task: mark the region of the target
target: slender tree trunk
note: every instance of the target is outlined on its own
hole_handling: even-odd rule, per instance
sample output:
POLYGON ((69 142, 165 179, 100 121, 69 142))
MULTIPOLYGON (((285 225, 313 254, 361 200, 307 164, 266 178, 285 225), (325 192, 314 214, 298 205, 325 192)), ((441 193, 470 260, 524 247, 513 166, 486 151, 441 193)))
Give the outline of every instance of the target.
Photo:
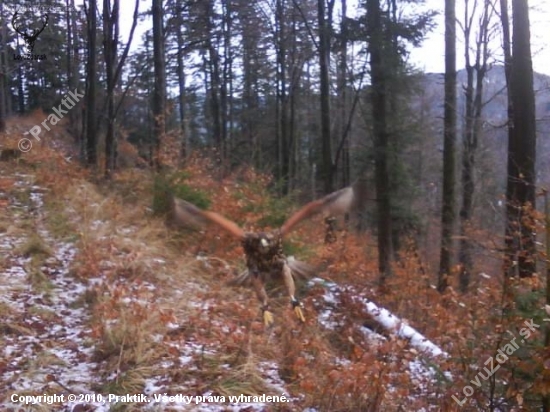
MULTIPOLYGON (((2 53, 0 56, 0 133, 4 132, 6 128, 6 124, 5 120, 6 116, 6 106, 5 102, 7 101, 8 88, 6 87, 7 83, 7 54, 6 47, 3 47, 2 53)), ((0 0, 0 18, 2 19, 1 26, 1 33, 2 39, 6 39, 7 33, 7 24, 4 18, 3 0, 0 0)))
POLYGON ((349 140, 347 137, 347 124, 346 120, 348 115, 347 110, 347 63, 348 53, 347 49, 348 45, 348 36, 346 20, 347 16, 347 0, 341 0, 341 7, 342 19, 340 32, 341 40, 340 49, 339 75, 338 84, 340 104, 340 113, 339 117, 340 127, 340 136, 344 140, 342 152, 342 187, 346 187, 350 185, 350 180, 351 170, 349 150, 349 140))
MULTIPOLYGON (((65 14, 66 21, 67 35, 66 54, 67 62, 67 86, 70 91, 74 86, 73 71, 72 67, 74 62, 72 57, 73 47, 73 41, 74 33, 73 35, 72 14, 70 0, 66 0, 65 4, 66 10, 65 9, 66 15, 65 14)), ((70 114, 69 119, 71 120, 70 114)))
POLYGON ((285 6, 285 0, 277 0, 276 7, 276 29, 277 37, 276 41, 277 57, 277 105, 276 110, 277 120, 278 162, 278 177, 281 183, 281 190, 282 194, 287 194, 289 189, 289 160, 290 154, 288 140, 288 108, 286 58, 287 54, 285 6))
POLYGON ((24 81, 23 74, 23 69, 22 65, 18 65, 18 110, 19 114, 24 114, 25 112, 26 105, 25 104, 24 81))
POLYGON ((244 72, 244 88, 243 92, 244 104, 242 120, 243 126, 243 133, 246 141, 250 146, 252 154, 252 164, 259 169, 260 166, 258 142, 256 136, 256 125, 255 113, 257 113, 256 99, 256 95, 253 89, 253 84, 255 83, 252 77, 256 75, 252 65, 251 47, 244 50, 243 60, 244 72))
MULTIPOLYGON (((511 29, 510 28, 510 20, 508 10, 508 0, 500 0, 500 15, 502 28, 504 63, 504 67, 507 91, 507 106, 508 128, 508 139, 509 145, 513 138, 513 103, 511 91, 512 73, 511 29)), ((503 266, 504 272, 506 276, 513 276, 515 273, 515 266, 513 263, 515 259, 514 244, 511 227, 507 223, 505 231, 505 249, 503 266)), ((510 146, 508 149, 508 174, 510 167, 510 146)), ((507 183, 509 176, 507 173, 507 183)), ((507 216, 508 214, 508 204, 507 206, 507 216)))
POLYGON ((103 17, 104 51, 107 91, 107 129, 105 143, 105 177, 110 178, 115 166, 115 147, 116 143, 114 135, 114 91, 115 83, 114 74, 116 54, 118 39, 118 28, 118 0, 115 0, 111 12, 111 0, 103 0, 103 17))
POLYGON ((466 64, 467 82, 465 93, 465 125, 463 135, 462 168, 461 182, 462 186, 462 203, 460 211, 460 239, 458 256, 460 265, 460 288, 462 292, 466 292, 470 282, 470 275, 473 267, 472 250, 472 243, 469 237, 469 231, 473 210, 473 203, 475 188, 474 170, 478 139, 481 131, 480 125, 483 106, 483 85, 487 68, 489 33, 489 23, 492 12, 490 1, 484 0, 483 13, 478 29, 478 34, 475 47, 475 61, 472 65, 470 56, 471 48, 471 38, 472 20, 469 13, 469 2, 466 0, 464 32, 465 41, 464 48, 466 64))
POLYGON ((287 185, 289 193, 293 188, 295 181, 296 166, 297 166, 295 155, 295 139, 296 113, 297 91, 297 79, 299 76, 299 58, 297 51, 297 29, 296 25, 297 21, 296 17, 296 13, 292 13, 291 17, 290 28, 289 66, 289 82, 288 105, 288 138, 287 142, 288 158, 288 183, 287 185))
POLYGON ((160 154, 161 142, 165 132, 165 118, 166 114, 165 109, 166 81, 165 73, 164 40, 163 32, 164 32, 162 0, 153 0, 152 5, 153 33, 154 78, 153 105, 154 126, 153 131, 153 164, 158 172, 161 166, 160 154))
MULTIPOLYGON (((75 79, 73 76, 74 73, 73 68, 75 58, 73 57, 72 53, 74 49, 73 40, 74 36, 73 29, 73 19, 71 5, 70 0, 65 0, 65 24, 67 28, 67 88, 70 90, 74 90, 75 86, 75 79)), ((69 130, 73 131, 77 128, 75 126, 76 116, 76 110, 71 110, 69 113, 69 130)))
MULTIPOLYGON (((184 165, 190 152, 189 141, 186 128, 186 116, 185 112, 186 98, 186 84, 184 60, 184 43, 182 29, 177 30, 177 42, 178 46, 177 55, 177 70, 179 94, 179 111, 181 136, 180 147, 180 164, 184 165)), ((177 0, 177 10, 180 26, 183 26, 183 0, 177 0)))
POLYGON ((371 88, 373 128, 375 144, 375 178, 377 198, 378 224, 378 262, 380 277, 380 283, 384 285, 386 277, 391 273, 390 263, 393 252, 391 233, 391 205, 388 168, 388 144, 387 119, 387 82, 384 63, 384 37, 380 6, 380 0, 367 0, 367 19, 371 74, 371 88))
POLYGON ((438 291, 442 292, 448 287, 448 278, 451 274, 452 257, 454 248, 452 239, 455 220, 455 149, 457 117, 456 112, 456 23, 455 0, 445 0, 445 88, 444 123, 443 195, 442 208, 442 223, 440 261, 438 284, 438 291))
POLYGON ((222 2, 223 14, 223 60, 221 81, 220 88, 221 124, 222 140, 225 146, 224 151, 226 155, 232 152, 232 141, 231 137, 232 127, 232 91, 232 62, 233 58, 232 53, 231 39, 232 33, 232 9, 231 0, 225 0, 222 2))
MULTIPOLYGON (((75 8, 74 4, 74 0, 66 0, 65 4, 66 10, 67 44, 67 87, 69 91, 78 88, 79 61, 78 56, 78 44, 75 19, 74 12, 75 8)), ((77 143, 83 146, 82 135, 79 131, 81 127, 81 112, 74 110, 68 112, 69 126, 69 130, 77 143)))
POLYGON ((250 9, 243 9, 237 9, 240 20, 243 21, 242 31, 243 43, 243 94, 242 127, 244 140, 249 146, 251 150, 251 162, 256 168, 260 168, 261 164, 260 147, 258 139, 257 127, 258 121, 257 114, 259 109, 257 88, 258 78, 257 52, 258 44, 255 28, 249 18, 250 9))
POLYGON ((88 15, 88 49, 87 70, 86 117, 86 159, 88 166, 97 167, 97 130, 96 101, 97 68, 96 47, 97 23, 97 4, 96 0, 89 0, 88 15))
POLYGON ((2 71, 3 68, 0 68, 0 133, 5 132, 6 128, 6 122, 5 120, 6 116, 5 103, 4 105, 5 97, 5 89, 6 91, 5 82, 5 75, 2 71))
MULTIPOLYGON (((544 204, 545 224, 546 246, 546 307, 550 306, 550 203, 548 191, 544 188, 544 204)), ((550 352, 550 326, 545 324, 545 337, 544 342, 546 353, 550 352)), ((542 399, 543 407, 543 412, 550 412, 550 394, 545 394, 542 399)))
POLYGON ((462 169, 461 181, 462 187, 462 203, 460 211, 460 237, 459 252, 458 256, 461 267, 460 276, 460 288, 462 292, 466 292, 470 281, 470 274, 473 265, 472 256, 472 246, 468 231, 472 214, 474 190, 475 190, 474 175, 474 163, 475 159, 474 154, 476 144, 474 140, 472 104, 473 105, 472 91, 473 83, 473 70, 468 70, 468 82, 466 94, 466 111, 465 132, 463 138, 462 169))
POLYGON ((6 124, 5 120, 6 116, 5 103, 4 105, 5 97, 5 89, 6 91, 5 82, 5 75, 2 71, 3 68, 0 68, 0 133, 4 132, 6 129, 6 124))
POLYGON ((221 85, 219 69, 219 59, 218 52, 211 43, 209 46, 209 62, 210 84, 210 106, 213 125, 213 136, 216 146, 220 151, 222 159, 225 159, 224 144, 221 120, 220 89, 221 85))
POLYGON ((325 13, 325 0, 318 0, 319 49, 320 75, 320 93, 322 154, 322 179, 324 183, 324 192, 329 193, 334 190, 332 152, 330 113, 329 69, 330 59, 330 35, 325 13))

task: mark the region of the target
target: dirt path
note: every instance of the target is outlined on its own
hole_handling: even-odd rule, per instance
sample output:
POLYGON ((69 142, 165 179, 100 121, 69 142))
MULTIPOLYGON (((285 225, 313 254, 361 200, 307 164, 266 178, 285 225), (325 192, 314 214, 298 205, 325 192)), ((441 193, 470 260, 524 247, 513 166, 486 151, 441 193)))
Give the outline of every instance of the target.
POLYGON ((44 223, 43 189, 35 185, 31 175, 12 174, 13 187, 8 196, 4 193, 3 221, 6 226, 0 236, 0 252, 2 256, 2 267, 0 304, 2 337, 0 371, 0 391, 3 395, 2 402, 9 403, 18 396, 37 393, 64 392, 68 389, 76 393, 84 393, 89 386, 96 364, 91 360, 92 350, 89 337, 89 314, 80 302, 87 287, 69 275, 69 267, 77 251, 71 243, 56 241, 49 233, 44 223))
MULTIPOLYGON (((103 262, 105 271, 98 269, 96 277, 82 281, 70 271, 78 252, 74 243, 59 240, 49 232, 49 210, 43 202, 48 190, 36 185, 32 175, 12 172, 7 164, 0 165, 0 291, 0 405, 10 410, 19 410, 23 396, 63 394, 66 401, 50 405, 43 401, 34 406, 41 410, 71 411, 79 410, 107 411, 116 403, 105 398, 98 401, 89 396, 87 402, 67 403, 67 394, 107 396, 121 393, 121 388, 109 390, 108 382, 120 383, 125 372, 98 356, 98 345, 104 344, 92 330, 93 320, 88 303, 90 290, 108 290, 120 295, 112 306, 125 305, 123 316, 143 316, 143 324, 158 320, 150 314, 172 307, 176 316, 169 317, 150 334, 147 326, 137 325, 132 335, 140 349, 126 343, 125 351, 143 351, 133 356, 151 356, 146 367, 137 368, 141 386, 129 387, 128 394, 142 393, 148 397, 148 405, 137 406, 137 410, 181 410, 214 411, 237 410, 259 411, 272 410, 263 402, 251 402, 244 406, 226 399, 221 403, 214 400, 196 403, 198 397, 210 396, 231 366, 222 362, 211 370, 204 372, 205 357, 214 361, 224 360, 227 354, 216 353, 216 340, 205 342, 189 335, 188 316, 198 318, 216 302, 200 283, 180 283, 175 287, 162 279, 161 269, 166 263, 163 256, 141 256, 140 265, 148 259, 152 263, 145 263, 158 273, 158 281, 132 281, 105 275, 115 262, 103 262), (194 396, 190 404, 174 395, 194 396), (217 376, 210 383, 203 378, 212 372, 217 376)), ((252 366, 245 376, 253 375, 264 381, 260 386, 280 395, 286 392, 275 363, 263 361, 252 366)), ((121 325, 134 319, 105 319, 104 325, 121 325)), ((95 230, 105 224, 110 231, 108 221, 90 220, 95 230)), ((130 239, 135 228, 116 228, 130 239)), ((213 319, 209 322, 223 330, 223 319, 213 319)), ((136 409, 136 403, 122 402, 131 405, 136 409)))

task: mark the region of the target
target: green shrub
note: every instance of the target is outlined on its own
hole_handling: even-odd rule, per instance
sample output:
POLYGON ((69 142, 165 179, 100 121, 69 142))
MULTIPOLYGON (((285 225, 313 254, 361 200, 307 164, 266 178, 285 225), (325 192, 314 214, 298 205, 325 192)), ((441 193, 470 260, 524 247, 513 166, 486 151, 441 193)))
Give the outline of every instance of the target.
POLYGON ((171 200, 172 196, 185 200, 193 204, 202 209, 207 209, 210 205, 210 200, 205 193, 186 184, 185 181, 189 176, 184 172, 178 172, 169 175, 159 174, 155 176, 153 184, 153 203, 152 207, 154 215, 162 215, 168 213, 171 207, 171 200))

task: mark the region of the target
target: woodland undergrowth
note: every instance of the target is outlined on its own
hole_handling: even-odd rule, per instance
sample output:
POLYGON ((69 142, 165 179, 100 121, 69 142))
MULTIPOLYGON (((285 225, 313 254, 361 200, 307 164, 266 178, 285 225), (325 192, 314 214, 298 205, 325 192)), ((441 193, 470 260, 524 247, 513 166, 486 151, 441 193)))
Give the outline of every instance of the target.
MULTIPOLYGON (((375 238, 370 231, 358 234, 340 221, 337 242, 325 245, 322 218, 316 218, 299 226, 288 238, 284 250, 316 267, 317 276, 347 287, 392 312, 442 348, 449 356, 425 361, 437 372, 423 383, 411 372, 410 363, 422 356, 405 341, 381 329, 383 340, 373 341, 363 329, 373 324, 350 291, 343 294, 332 310, 333 328, 326 328, 317 319, 325 309, 322 286, 299 285, 307 321, 304 325, 295 320, 281 285, 269 285, 276 325, 267 331, 262 324, 256 300, 251 290, 227 288, 224 284, 244 269, 243 251, 238 242, 213 228, 199 232, 175 227, 153 213, 155 178, 149 170, 132 168, 118 171, 109 182, 97 179, 74 160, 69 161, 54 148, 44 142, 13 164, 17 170, 36 174, 37 184, 49 189, 46 199, 49 227, 56 236, 73 240, 78 251, 70 273, 89 285, 82 302, 93 314, 91 322, 95 361, 100 365, 95 390, 114 393, 141 392, 151 378, 166 390, 186 388, 188 394, 210 392, 223 395, 277 393, 265 378, 265 363, 273 364, 293 399, 292 408, 274 405, 271 410, 299 410, 311 406, 320 411, 364 411, 457 410, 534 410, 550 388, 543 335, 544 277, 503 282, 497 248, 501 243, 500 235, 472 230, 470 234, 480 249, 469 294, 459 294, 456 276, 451 276, 451 289, 442 296, 435 290, 436 270, 423 259, 427 249, 438 249, 437 243, 416 251, 413 240, 396 262, 384 288, 378 286, 375 238), (478 379, 479 387, 470 383, 504 345, 508 344, 530 318, 539 326, 488 379, 478 379), (475 389, 462 408, 451 397, 464 400, 463 388, 468 385, 475 389), (187 347, 195 348, 184 363, 181 350, 187 347)), ((197 155, 188 159, 184 170, 167 169, 171 187, 183 187, 208 200, 209 208, 234 220, 248 231, 274 229, 307 198, 299 193, 282 202, 269 189, 275 184, 270 177, 243 165, 221 179, 219 165, 211 158, 197 155)), ((10 190, 7 181, 1 180, 3 190, 10 190)))

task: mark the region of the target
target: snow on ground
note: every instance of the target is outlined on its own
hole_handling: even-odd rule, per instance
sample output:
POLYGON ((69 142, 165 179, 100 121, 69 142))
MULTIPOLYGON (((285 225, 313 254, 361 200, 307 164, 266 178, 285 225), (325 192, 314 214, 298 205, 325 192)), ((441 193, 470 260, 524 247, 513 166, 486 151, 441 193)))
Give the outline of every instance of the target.
MULTIPOLYGON (((121 302, 146 307, 151 301, 169 299, 185 299, 190 309, 206 310, 213 302, 188 299, 201 289, 198 284, 190 284, 187 291, 173 290, 170 297, 161 297, 155 284, 148 282, 128 285, 129 280, 121 279, 106 285, 101 273, 84 283, 70 274, 69 269, 77 251, 73 244, 57 241, 49 234, 44 223, 47 218, 43 203, 44 190, 33 184, 33 176, 14 173, 15 185, 19 191, 28 193, 28 203, 9 198, 8 213, 16 225, 24 221, 34 222, 34 230, 51 249, 52 253, 38 270, 47 280, 48 286, 37 289, 30 283, 31 257, 22 256, 18 251, 28 239, 6 231, 0 233, 0 254, 5 258, 0 267, 0 312, 3 316, 0 326, 0 397, 0 406, 16 408, 10 401, 10 394, 24 394, 65 393, 94 394, 92 389, 99 379, 101 366, 93 361, 94 346, 89 326, 90 314, 82 301, 88 288, 116 288, 122 284, 133 293, 122 298, 121 302)), ((214 354, 217 348, 186 340, 163 341, 164 335, 151 336, 157 342, 163 342, 175 356, 160 360, 156 372, 145 381, 143 394, 149 396, 151 401, 144 410, 213 411, 263 411, 270 406, 263 402, 238 403, 225 399, 223 403, 195 403, 196 397, 189 404, 185 399, 169 397, 178 394, 190 396, 212 396, 210 392, 198 393, 185 393, 194 386, 192 378, 177 389, 171 384, 168 370, 176 368, 184 368, 191 372, 197 367, 194 360, 208 354, 214 354)), ((409 373, 420 389, 424 383, 434 379, 435 371, 423 362, 422 358, 444 358, 448 356, 442 349, 391 313, 368 300, 355 290, 319 279, 313 279, 309 285, 322 285, 325 290, 318 320, 323 327, 334 330, 339 326, 334 313, 343 292, 350 293, 369 315, 390 334, 406 340, 418 353, 417 359, 409 363, 409 373)), ((283 395, 292 402, 279 375, 277 363, 263 361, 257 364, 258 372, 273 394, 283 395)), ((98 411, 108 411, 114 402, 83 402, 98 411)), ((367 328, 357 325, 369 339, 382 341, 387 338, 367 328)), ((130 236, 136 229, 130 228, 115 228, 123 236, 130 236)), ((186 326, 175 319, 167 328, 175 330, 186 326)), ((90 222, 91 230, 101 228, 105 222, 94 220, 90 222)), ((72 411, 76 404, 64 406, 64 411, 72 411)), ((215 322, 214 327, 223 330, 226 325, 215 322)), ((163 266, 164 260, 159 257, 156 262, 163 266)))
MULTIPOLYGON (((351 286, 343 286, 318 278, 314 278, 309 281, 310 286, 319 285, 325 289, 322 297, 325 309, 321 311, 318 317, 319 323, 328 329, 333 330, 340 326, 334 319, 334 310, 340 302, 340 295, 344 292, 350 292, 353 299, 361 303, 365 313, 371 317, 386 331, 400 338, 408 341, 411 348, 418 352, 417 358, 409 363, 409 372, 413 380, 420 389, 425 388, 427 383, 436 379, 436 372, 432 366, 428 366, 424 360, 429 359, 446 358, 450 356, 438 346, 386 309, 380 307, 363 296, 351 286)), ((361 330, 369 340, 374 343, 387 340, 385 337, 365 327, 361 327, 361 330)), ((445 371, 445 378, 452 380, 452 376, 445 371)))
MULTIPOLYGON (((17 410, 22 405, 11 402, 11 395, 76 394, 95 394, 93 388, 100 378, 101 366, 93 360, 95 338, 90 335, 90 313, 83 303, 84 295, 88 289, 116 288, 128 280, 122 278, 108 285, 101 273, 84 283, 70 274, 69 269, 78 251, 73 244, 57 241, 49 234, 45 224, 47 217, 43 203, 44 190, 33 184, 33 175, 14 174, 15 186, 27 202, 10 197, 6 211, 15 226, 33 222, 33 230, 52 251, 38 270, 48 283, 37 290, 30 280, 32 257, 21 256, 20 249, 29 239, 19 234, 0 232, 0 255, 4 257, 0 269, 0 313, 5 313, 0 324, 1 337, 0 342, 0 409, 17 410)), ((268 404, 264 402, 230 402, 228 398, 222 403, 196 402, 189 404, 184 400, 162 396, 180 394, 206 397, 213 394, 207 392, 200 394, 186 393, 186 387, 175 390, 166 371, 177 366, 193 369, 193 360, 216 350, 188 341, 165 342, 176 354, 173 360, 165 359, 159 362, 156 376, 152 376, 145 381, 143 394, 149 396, 150 401, 142 410, 217 411, 265 411, 268 404)), ((122 303, 145 306, 159 297, 153 295, 157 288, 154 284, 142 281, 137 284, 124 285, 132 294, 121 299, 122 303)), ((279 375, 278 366, 271 362, 259 362, 258 369, 267 386, 273 389, 272 393, 289 396, 279 375)), ((108 411, 116 403, 105 398, 95 401, 90 397, 88 402, 65 403, 54 409, 63 411, 82 410, 108 411)), ((136 228, 117 228, 118 233, 131 234, 136 228)), ((189 301, 189 308, 202 307, 206 303, 189 301)), ((92 220, 91 229, 100 227, 104 222, 92 220)), ((160 335, 151 337, 160 343, 164 337, 160 335)), ((178 323, 172 323, 172 329, 182 328, 178 323)), ((190 289, 200 289, 199 285, 190 285, 190 289)), ((163 258, 158 258, 156 263, 163 265, 163 258)), ((185 384, 192 388, 193 381, 185 384)))
MULTIPOLYGON (((89 386, 89 379, 96 365, 90 359, 92 350, 87 341, 88 336, 87 323, 90 316, 81 305, 75 305, 87 287, 69 275, 69 267, 77 251, 71 243, 56 242, 50 237, 43 224, 43 191, 39 187, 32 185, 32 177, 27 175, 15 175, 17 181, 15 186, 22 192, 29 191, 29 204, 24 204, 13 199, 8 209, 14 217, 14 224, 19 219, 28 219, 34 223, 33 229, 52 250, 52 255, 45 259, 43 266, 38 269, 47 282, 37 291, 30 280, 31 257, 20 256, 17 249, 28 240, 0 232, 0 251, 4 258, 0 283, 3 290, 0 299, 6 313, 2 321, 4 331, 0 356, 3 360, 0 369, 0 393, 5 394, 43 392, 49 390, 60 392, 68 388, 75 392, 84 392, 89 386)), ((9 405, 9 396, 4 402, 4 406, 9 405)))

